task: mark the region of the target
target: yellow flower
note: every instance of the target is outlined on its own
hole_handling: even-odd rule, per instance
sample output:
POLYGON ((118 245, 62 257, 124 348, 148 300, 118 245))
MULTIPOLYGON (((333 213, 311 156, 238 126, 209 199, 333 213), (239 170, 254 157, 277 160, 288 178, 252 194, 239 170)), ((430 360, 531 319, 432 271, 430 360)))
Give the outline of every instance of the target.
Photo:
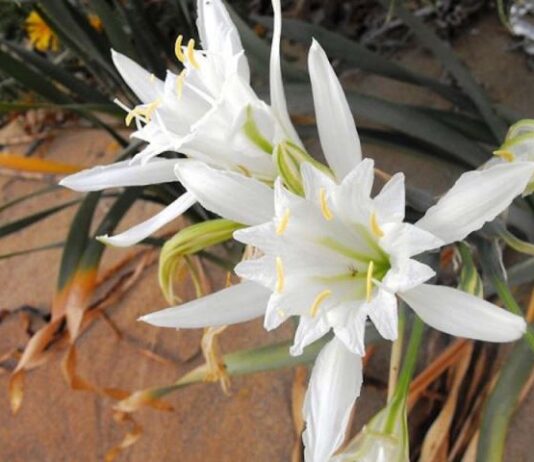
POLYGON ((92 28, 99 32, 103 30, 103 24, 101 19, 95 14, 92 13, 87 16, 90 25, 92 28))
POLYGON ((46 51, 51 50, 56 52, 59 48, 59 42, 58 38, 53 31, 43 19, 36 11, 32 11, 27 17, 25 22, 27 35, 32 45, 39 51, 46 51))

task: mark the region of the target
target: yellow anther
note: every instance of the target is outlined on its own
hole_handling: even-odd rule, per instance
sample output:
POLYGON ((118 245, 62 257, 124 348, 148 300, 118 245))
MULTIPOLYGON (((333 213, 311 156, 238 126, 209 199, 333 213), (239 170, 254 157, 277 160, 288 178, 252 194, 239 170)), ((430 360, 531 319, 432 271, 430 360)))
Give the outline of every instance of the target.
POLYGON ((276 235, 280 236, 283 235, 288 225, 290 214, 290 210, 289 208, 284 211, 284 212, 280 219, 276 228, 276 235))
POLYGON ((281 318, 285 318, 286 314, 282 309, 278 308, 276 310, 277 315, 281 318))
POLYGON ((310 311, 311 316, 314 317, 317 315, 319 308, 323 301, 332 294, 331 290, 327 289, 325 289, 317 295, 311 306, 310 311))
POLYGON ((150 121, 152 115, 159 105, 162 102, 158 99, 148 104, 141 106, 137 106, 128 113, 125 120, 126 126, 129 126, 134 118, 140 116, 145 118, 147 122, 150 121))
POLYGON ((188 59, 191 64, 195 69, 199 69, 200 67, 199 63, 196 60, 194 51, 195 41, 194 39, 190 39, 187 46, 186 54, 188 59))
POLYGON ((285 281, 284 276, 284 269, 282 260, 280 257, 276 257, 276 287, 275 289, 277 293, 281 293, 284 289, 284 285, 285 281))
POLYGON ((154 82, 156 78, 155 74, 151 73, 149 77, 150 82, 152 83, 154 82))
POLYGON ((333 215, 329 207, 328 206, 326 194, 326 190, 324 188, 320 188, 319 194, 320 206, 321 211, 324 218, 329 221, 333 219, 333 215))
POLYGON ((378 223, 377 216, 375 212, 374 211, 371 215, 370 220, 370 225, 371 231, 374 236, 378 238, 382 237, 385 234, 378 223))
POLYGON ((367 271, 366 280, 366 302, 370 302, 372 294, 373 275, 374 271, 374 261, 370 260, 367 271))
POLYGON ((504 160, 508 162, 513 162, 516 158, 514 154, 511 151, 503 149, 504 150, 497 150, 492 153, 502 158, 504 160))
POLYGON ((186 59, 182 49, 183 36, 179 35, 175 43, 175 47, 174 51, 177 58, 181 63, 184 63, 186 59))

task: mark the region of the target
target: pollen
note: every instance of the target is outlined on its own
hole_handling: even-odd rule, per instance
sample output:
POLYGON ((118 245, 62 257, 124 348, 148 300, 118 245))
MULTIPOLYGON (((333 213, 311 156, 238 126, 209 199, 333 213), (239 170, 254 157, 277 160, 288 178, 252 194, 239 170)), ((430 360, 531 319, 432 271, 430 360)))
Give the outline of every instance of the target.
POLYGON ((329 207, 327 202, 326 191, 324 188, 320 188, 319 195, 321 213, 326 220, 329 221, 333 219, 333 215, 329 207))
POLYGON ((366 302, 370 302, 372 294, 373 281, 374 265, 374 261, 370 260, 368 268, 367 270, 366 281, 366 302))
POLYGON ((182 97, 184 84, 186 75, 186 69, 184 69, 177 75, 175 86, 176 84, 176 91, 177 97, 180 99, 182 97))
POLYGON ((194 49, 195 44, 195 40, 194 39, 190 39, 187 46, 186 54, 188 59, 191 64, 195 69, 199 69, 200 67, 199 63, 196 61, 194 49))
POLYGON ((175 47, 174 51, 177 58, 181 63, 184 63, 186 59, 182 49, 183 36, 179 35, 175 43, 175 47))
POLYGON ((332 293, 330 289, 325 289, 317 295, 312 304, 310 311, 311 316, 314 317, 316 316, 321 305, 325 299, 329 297, 332 293))
POLYGON ((503 149, 504 150, 497 150, 492 153, 502 158, 504 160, 508 162, 513 162, 516 158, 514 154, 511 151, 503 149))
POLYGON ((282 260, 280 257, 276 257, 276 285, 275 289, 277 293, 281 293, 284 289, 284 285, 285 281, 284 276, 284 268, 282 260))
POLYGON ((283 235, 288 226, 290 215, 290 210, 289 208, 284 211, 284 212, 280 219, 276 228, 276 235, 280 236, 283 235))
POLYGON ((371 215, 370 220, 370 228, 373 235, 378 238, 379 238, 385 235, 378 223, 377 216, 375 212, 374 211, 371 215))
POLYGON ((147 122, 151 120, 152 115, 157 108, 161 102, 158 98, 156 100, 146 105, 141 105, 136 107, 130 111, 127 115, 125 120, 126 126, 129 126, 135 117, 144 117, 147 122))

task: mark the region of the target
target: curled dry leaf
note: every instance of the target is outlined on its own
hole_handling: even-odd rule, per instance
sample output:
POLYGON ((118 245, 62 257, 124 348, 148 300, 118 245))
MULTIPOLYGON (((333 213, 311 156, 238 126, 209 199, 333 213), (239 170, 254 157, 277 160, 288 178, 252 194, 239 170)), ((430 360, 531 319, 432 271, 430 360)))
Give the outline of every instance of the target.
POLYGON ((142 434, 143 431, 141 426, 127 413, 118 411, 113 415, 116 421, 121 424, 130 425, 131 429, 127 432, 122 440, 119 444, 108 450, 104 458, 105 462, 114 462, 120 454, 126 449, 136 443, 142 434))

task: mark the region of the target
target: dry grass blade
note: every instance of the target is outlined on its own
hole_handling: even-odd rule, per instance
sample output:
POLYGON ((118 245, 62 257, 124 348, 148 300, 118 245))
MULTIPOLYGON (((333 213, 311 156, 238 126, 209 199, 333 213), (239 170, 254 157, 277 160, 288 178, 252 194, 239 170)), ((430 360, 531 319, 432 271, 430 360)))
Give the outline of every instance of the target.
POLYGON ((0 155, 0 166, 6 168, 17 171, 46 174, 51 174, 58 175, 75 173, 83 169, 84 167, 75 165, 57 162, 35 157, 28 157, 11 153, 1 152, 0 155))
POLYGON ((425 369, 412 381, 408 398, 408 410, 411 410, 412 408, 431 383, 450 367, 459 361, 462 350, 469 348, 469 341, 464 339, 458 339, 448 347, 425 369))
POLYGON ((458 359, 458 364, 455 369, 454 373, 454 377, 444 405, 439 414, 427 433, 423 442, 421 457, 420 461, 446 462, 447 456, 450 432, 452 421, 458 402, 460 388, 470 363, 473 351, 473 342, 468 342, 467 347, 463 349, 458 359))
POLYGON ((291 462, 302 462, 302 440, 301 436, 304 429, 304 421, 302 411, 306 389, 307 368, 303 366, 299 366, 295 368, 292 390, 292 414, 295 432, 295 440, 292 451, 291 462))

